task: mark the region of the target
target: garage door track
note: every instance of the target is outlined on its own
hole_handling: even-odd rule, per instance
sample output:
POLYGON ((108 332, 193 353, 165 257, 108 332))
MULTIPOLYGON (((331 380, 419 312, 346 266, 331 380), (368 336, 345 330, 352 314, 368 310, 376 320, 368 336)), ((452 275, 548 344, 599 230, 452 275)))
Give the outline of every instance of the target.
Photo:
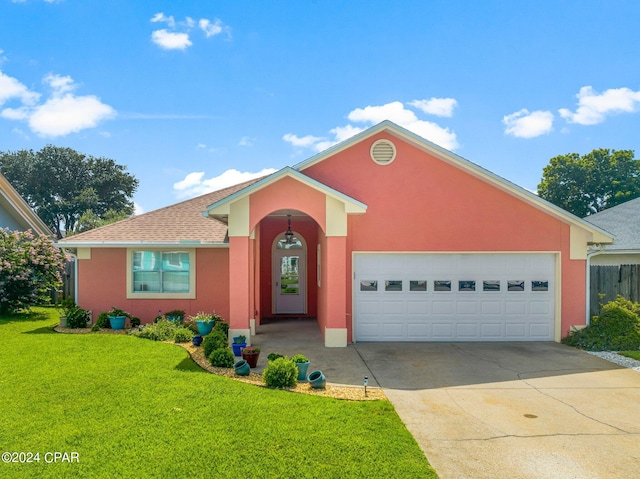
POLYGON ((442 479, 481 478, 630 478, 640 477, 640 373, 557 343, 357 343, 355 347, 442 479))

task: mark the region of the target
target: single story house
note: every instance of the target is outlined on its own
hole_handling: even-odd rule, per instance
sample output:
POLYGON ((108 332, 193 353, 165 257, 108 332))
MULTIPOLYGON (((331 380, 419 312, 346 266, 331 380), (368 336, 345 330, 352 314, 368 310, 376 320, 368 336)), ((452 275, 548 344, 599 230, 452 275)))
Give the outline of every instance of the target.
POLYGON ((5 176, 0 173, 0 228, 7 229, 11 231, 24 231, 31 230, 36 235, 42 235, 50 237, 54 236, 52 232, 47 226, 9 182, 5 176))
POLYGON ((356 341, 559 341, 575 325, 585 325, 586 300, 586 262, 588 245, 612 242, 608 233, 453 153, 442 148, 387 120, 294 166, 284 168, 268 176, 61 240, 58 244, 78 252, 78 304, 96 313, 117 306, 150 322, 159 310, 184 309, 190 314, 214 310, 230 321, 232 335, 244 334, 248 337, 265 318, 316 317, 327 347, 340 347, 356 341))
POLYGON ((640 197, 583 218, 584 220, 610 233, 616 241, 612 244, 607 244, 597 248, 592 248, 590 261, 591 265, 607 265, 640 264, 640 197))

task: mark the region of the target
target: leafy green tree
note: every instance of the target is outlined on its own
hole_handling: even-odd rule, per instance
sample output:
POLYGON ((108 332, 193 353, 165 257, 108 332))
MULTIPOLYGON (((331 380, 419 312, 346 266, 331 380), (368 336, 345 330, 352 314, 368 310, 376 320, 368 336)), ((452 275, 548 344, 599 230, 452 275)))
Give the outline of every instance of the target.
POLYGON ((133 214, 134 208, 132 197, 138 186, 138 180, 128 172, 125 166, 117 164, 112 159, 87 156, 72 149, 48 145, 39 151, 23 150, 12 152, 0 152, 0 170, 43 220, 60 239, 65 232, 74 232, 81 216, 89 211, 100 219, 105 219, 110 216, 127 217, 133 214))
POLYGON ((634 150, 619 150, 597 149, 583 156, 573 153, 554 157, 544 169, 541 182, 538 186, 539 196, 579 217, 583 217, 620 204, 640 196, 640 160, 634 159, 634 150))
POLYGON ((30 306, 49 302, 49 290, 59 288, 62 284, 61 277, 65 256, 63 252, 54 246, 50 238, 45 236, 36 237, 30 231, 24 232, 17 231, 11 232, 7 229, 0 229, 0 314, 12 313, 30 306))

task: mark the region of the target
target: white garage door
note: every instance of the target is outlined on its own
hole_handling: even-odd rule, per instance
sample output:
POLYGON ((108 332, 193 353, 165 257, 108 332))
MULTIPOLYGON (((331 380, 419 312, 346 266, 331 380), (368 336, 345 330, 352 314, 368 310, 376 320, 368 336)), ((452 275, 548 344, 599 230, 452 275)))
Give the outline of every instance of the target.
POLYGON ((552 341, 554 337, 555 256, 551 254, 416 254, 356 253, 354 257, 354 337, 356 341, 552 341))

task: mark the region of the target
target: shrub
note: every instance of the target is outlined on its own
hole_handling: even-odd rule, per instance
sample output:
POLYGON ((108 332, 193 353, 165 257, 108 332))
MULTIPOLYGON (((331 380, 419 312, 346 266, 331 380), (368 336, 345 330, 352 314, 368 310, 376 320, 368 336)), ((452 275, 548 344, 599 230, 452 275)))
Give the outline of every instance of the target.
POLYGON ((295 363, 304 363, 309 361, 309 359, 305 356, 302 354, 296 354, 290 358, 295 363))
POLYGON ((215 350, 227 347, 227 338, 219 331, 212 331, 211 333, 204 337, 202 345, 205 356, 208 357, 215 350))
POLYGON ((229 349, 225 347, 226 348, 220 348, 213 351, 208 358, 212 365, 216 367, 231 368, 235 362, 235 358, 233 354, 229 349))
POLYGON ((184 343, 189 342, 193 338, 193 334, 191 330, 187 328, 181 327, 180 327, 175 330, 174 334, 174 338, 173 338, 176 343, 184 343))
POLYGON ((216 321, 216 322, 214 326, 213 331, 218 331, 224 334, 225 338, 229 339, 228 338, 228 334, 230 326, 229 323, 225 322, 220 319, 220 321, 216 321))
POLYGON ((141 324, 141 322, 140 318, 136 317, 130 317, 130 324, 132 328, 137 327, 141 324))
POLYGON ((173 340, 175 333, 178 328, 177 325, 165 319, 154 323, 148 324, 137 330, 132 330, 130 334, 137 337, 158 341, 164 341, 173 340))
POLYGON ((111 327, 109 319, 109 313, 107 312, 102 312, 98 317, 95 324, 94 328, 96 327, 99 329, 111 329, 111 327))
POLYGON ((624 350, 635 350, 640 349, 640 303, 635 303, 618 296, 615 300, 603 305, 601 315, 593 317, 591 325, 574 332, 561 340, 565 344, 587 350, 596 351, 611 350, 615 351, 624 350))
POLYGON ((90 318, 90 312, 74 305, 65 309, 65 315, 67 319, 67 327, 72 329, 79 328, 86 328, 88 322, 90 318))
POLYGON ((297 383, 298 370, 294 362, 288 359, 281 357, 269 362, 263 373, 263 378, 268 387, 277 388, 283 388, 294 387, 297 383))
POLYGON ((270 361, 272 361, 279 358, 285 358, 285 356, 281 354, 277 353, 271 353, 267 356, 267 360, 270 361))
POLYGON ((25 232, 11 231, 0 228, 0 314, 13 313, 21 309, 27 309, 33 305, 50 303, 49 295, 50 289, 58 289, 62 284, 61 275, 66 254, 54 246, 50 238, 43 236, 36 237, 30 230, 25 232))

